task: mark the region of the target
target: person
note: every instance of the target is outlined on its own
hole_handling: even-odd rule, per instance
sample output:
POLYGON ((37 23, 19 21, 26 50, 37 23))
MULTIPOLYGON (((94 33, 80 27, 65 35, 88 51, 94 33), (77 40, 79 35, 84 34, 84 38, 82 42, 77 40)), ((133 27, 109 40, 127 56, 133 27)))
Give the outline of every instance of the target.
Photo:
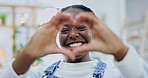
POLYGON ((148 66, 144 60, 138 55, 135 49, 130 46, 125 44, 104 24, 97 18, 91 9, 83 5, 72 5, 61 9, 61 11, 56 14, 56 15, 52 17, 50 21, 42 25, 35 33, 29 41, 25 46, 25 47, 21 49, 16 58, 13 62, 8 68, 1 76, 0 78, 148 78, 148 66), (46 69, 43 69, 43 67, 39 67, 32 69, 30 68, 32 63, 38 58, 43 57, 50 54, 55 54, 58 53, 65 55, 67 57, 64 61, 60 61, 56 62, 50 66, 46 69), (95 51, 99 53, 110 54, 114 56, 116 65, 116 68, 113 68, 103 62, 99 60, 91 60, 89 54, 89 52, 93 52, 91 51, 95 51), (60 46, 58 46, 56 42, 56 37, 59 32, 59 36, 60 46))

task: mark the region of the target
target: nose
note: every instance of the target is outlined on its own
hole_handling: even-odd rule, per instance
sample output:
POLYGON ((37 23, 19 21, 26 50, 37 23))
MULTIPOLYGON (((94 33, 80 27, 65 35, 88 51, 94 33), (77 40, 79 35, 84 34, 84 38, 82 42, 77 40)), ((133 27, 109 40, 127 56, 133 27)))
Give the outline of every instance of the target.
POLYGON ((79 38, 79 34, 76 30, 72 30, 69 35, 69 39, 75 40, 79 38))

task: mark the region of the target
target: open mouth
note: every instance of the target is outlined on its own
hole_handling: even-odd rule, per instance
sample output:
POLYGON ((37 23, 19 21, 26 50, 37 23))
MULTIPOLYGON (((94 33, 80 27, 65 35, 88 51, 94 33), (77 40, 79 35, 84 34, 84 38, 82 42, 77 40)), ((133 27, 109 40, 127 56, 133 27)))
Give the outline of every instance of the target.
POLYGON ((79 41, 77 42, 71 42, 67 44, 65 44, 65 47, 71 48, 75 48, 81 46, 86 43, 88 42, 79 41))
POLYGON ((74 48, 82 45, 84 43, 80 42, 76 42, 78 43, 74 43, 67 45, 71 48, 74 48))

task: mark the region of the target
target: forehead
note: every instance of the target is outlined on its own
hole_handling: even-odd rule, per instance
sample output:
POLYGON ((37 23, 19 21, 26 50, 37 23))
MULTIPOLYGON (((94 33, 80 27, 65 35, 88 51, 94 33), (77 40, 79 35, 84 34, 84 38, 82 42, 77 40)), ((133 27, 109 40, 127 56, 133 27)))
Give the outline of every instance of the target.
POLYGON ((66 10, 62 13, 69 13, 74 17, 80 13, 85 11, 82 11, 84 10, 74 8, 70 8, 66 10))
MULTIPOLYGON (((85 12, 83 10, 74 8, 69 8, 62 13, 67 13, 70 14, 74 19, 75 17, 75 16, 82 12, 85 12)), ((65 24, 64 27, 69 27, 67 28, 72 27, 77 27, 75 25, 67 24, 65 24)))

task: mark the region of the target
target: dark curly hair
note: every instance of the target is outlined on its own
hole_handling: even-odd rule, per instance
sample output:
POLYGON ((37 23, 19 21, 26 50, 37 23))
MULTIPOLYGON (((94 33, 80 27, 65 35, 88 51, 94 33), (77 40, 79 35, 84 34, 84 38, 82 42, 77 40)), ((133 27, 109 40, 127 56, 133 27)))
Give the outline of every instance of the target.
POLYGON ((72 5, 68 6, 64 8, 61 9, 61 12, 63 12, 70 8, 80 9, 81 10, 85 12, 90 12, 94 13, 91 9, 83 5, 72 5))

